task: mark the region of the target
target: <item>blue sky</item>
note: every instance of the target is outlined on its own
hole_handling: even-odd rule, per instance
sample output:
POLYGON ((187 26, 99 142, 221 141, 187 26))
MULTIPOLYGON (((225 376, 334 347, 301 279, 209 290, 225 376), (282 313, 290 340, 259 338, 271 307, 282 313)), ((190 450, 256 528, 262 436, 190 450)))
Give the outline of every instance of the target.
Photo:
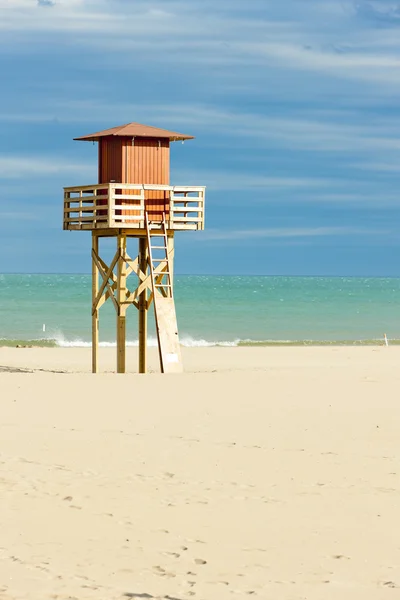
POLYGON ((180 273, 327 275, 400 275, 400 2, 389 0, 107 0, 0 0, 0 272, 90 272, 90 235, 84 232, 62 232, 62 186, 96 183, 97 146, 72 141, 73 137, 132 121, 163 127, 196 136, 195 141, 172 145, 172 184, 207 185, 206 231, 176 234, 176 270, 180 273))

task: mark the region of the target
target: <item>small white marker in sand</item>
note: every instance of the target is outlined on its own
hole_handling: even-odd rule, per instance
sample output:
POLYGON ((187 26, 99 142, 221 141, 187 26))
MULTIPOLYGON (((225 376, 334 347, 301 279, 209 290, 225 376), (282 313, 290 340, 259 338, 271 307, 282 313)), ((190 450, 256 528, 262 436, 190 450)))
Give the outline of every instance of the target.
POLYGON ((384 337, 386 347, 387 346, 389 345, 388 342, 387 336, 385 332, 384 337))
POLYGON ((46 329, 46 325, 44 324, 43 324, 43 331, 44 333, 46 329))

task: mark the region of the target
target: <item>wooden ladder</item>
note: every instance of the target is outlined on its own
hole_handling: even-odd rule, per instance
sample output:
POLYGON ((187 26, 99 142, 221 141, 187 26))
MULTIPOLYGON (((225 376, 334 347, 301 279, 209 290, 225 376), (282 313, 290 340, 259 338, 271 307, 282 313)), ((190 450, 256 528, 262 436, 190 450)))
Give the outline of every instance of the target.
MULTIPOLYGON (((149 221, 147 212, 145 212, 145 219, 151 279, 155 316, 161 371, 163 373, 178 373, 183 371, 175 307, 173 293, 173 281, 170 260, 168 253, 168 242, 166 222, 164 213, 160 228, 155 229, 155 224, 149 221)), ((157 226, 161 224, 157 221, 157 226)))

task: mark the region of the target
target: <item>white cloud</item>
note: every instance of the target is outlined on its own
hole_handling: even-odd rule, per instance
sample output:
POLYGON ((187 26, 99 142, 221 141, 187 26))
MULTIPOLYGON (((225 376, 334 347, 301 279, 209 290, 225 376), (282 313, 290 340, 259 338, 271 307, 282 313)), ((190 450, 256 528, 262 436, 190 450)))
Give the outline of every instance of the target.
POLYGON ((248 140, 249 144, 256 143, 262 147, 269 147, 316 151, 352 153, 365 153, 388 152, 393 159, 398 153, 400 162, 400 119, 395 114, 393 117, 377 116, 372 120, 362 119, 355 108, 351 110, 320 111, 313 109, 293 110, 286 115, 270 115, 266 112, 261 113, 229 110, 214 106, 191 103, 183 104, 166 102, 162 104, 144 104, 124 102, 104 103, 97 101, 66 101, 50 102, 47 107, 45 99, 37 113, 0 113, 0 121, 9 122, 49 122, 55 119, 64 122, 87 123, 83 131, 81 124, 77 129, 77 134, 86 133, 92 122, 101 123, 106 127, 118 124, 109 120, 111 114, 118 114, 119 122, 141 121, 174 128, 206 138, 212 136, 212 143, 231 145, 233 139, 248 140))
MULTIPOLYGON (((231 171, 204 170, 200 168, 194 169, 182 169, 174 168, 172 175, 172 183, 179 185, 198 185, 206 185, 208 190, 219 191, 246 191, 250 194, 262 190, 288 190, 311 189, 325 187, 335 187, 335 182, 328 179, 307 177, 276 177, 255 173, 231 171)), ((227 201, 232 203, 232 198, 227 197, 227 201)), ((251 198, 246 198, 246 202, 252 202, 251 198)), ((221 202, 225 201, 221 196, 221 202)))
POLYGON ((72 163, 61 158, 55 160, 53 157, 17 156, 0 156, 0 179, 20 179, 28 177, 35 177, 55 175, 65 173, 74 173, 86 175, 94 171, 93 166, 79 163, 72 163))
POLYGON ((282 67, 319 72, 326 75, 332 75, 346 79, 352 79, 370 82, 377 82, 389 84, 391 86, 400 84, 400 75, 398 71, 400 66, 400 56, 362 53, 352 50, 344 53, 340 53, 310 46, 306 47, 299 44, 274 42, 275 43, 250 43, 242 47, 242 50, 254 55, 277 59, 282 67))
POLYGON ((338 236, 369 235, 380 235, 386 233, 384 230, 373 230, 357 227, 342 227, 318 227, 298 228, 294 227, 286 228, 265 228, 241 230, 211 230, 203 232, 200 239, 214 241, 236 241, 242 239, 267 238, 308 238, 338 236))
MULTIPOLYGON (((32 33, 66 33, 66 38, 58 37, 57 44, 71 44, 70 33, 86 32, 72 39, 74 46, 90 46, 107 54, 107 60, 114 58, 115 66, 124 69, 132 60, 132 51, 142 51, 141 60, 148 63, 154 60, 176 64, 221 65, 233 65, 236 69, 254 67, 261 73, 267 68, 285 70, 289 76, 291 72, 308 73, 308 77, 318 75, 374 83, 379 82, 389 89, 400 89, 400 41, 397 30, 388 29, 383 37, 373 23, 368 25, 353 18, 356 13, 354 1, 346 0, 341 2, 288 0, 284 3, 251 1, 244 6, 240 3, 222 0, 218 2, 156 0, 150 4, 144 0, 121 2, 114 0, 56 0, 50 11, 38 6, 36 0, 0 0, 1 19, 0 31, 25 33, 30 43, 32 33)), ((19 36, 14 43, 19 52, 22 41, 19 36)), ((5 37, 10 50, 13 45, 12 38, 5 37)), ((223 78, 230 78, 228 70, 223 78)), ((29 45, 30 52, 35 48, 29 45)))

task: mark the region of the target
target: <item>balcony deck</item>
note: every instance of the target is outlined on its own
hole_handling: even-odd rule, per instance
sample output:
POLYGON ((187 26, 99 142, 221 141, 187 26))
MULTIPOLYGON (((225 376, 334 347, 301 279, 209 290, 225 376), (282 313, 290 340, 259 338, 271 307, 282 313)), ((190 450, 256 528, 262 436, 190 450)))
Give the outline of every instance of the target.
POLYGON ((117 183, 69 187, 64 188, 64 211, 63 226, 64 230, 82 230, 145 229, 145 210, 149 211, 152 228, 161 227, 162 216, 164 212, 168 230, 204 230, 204 215, 205 187, 193 186, 175 186, 117 183))

